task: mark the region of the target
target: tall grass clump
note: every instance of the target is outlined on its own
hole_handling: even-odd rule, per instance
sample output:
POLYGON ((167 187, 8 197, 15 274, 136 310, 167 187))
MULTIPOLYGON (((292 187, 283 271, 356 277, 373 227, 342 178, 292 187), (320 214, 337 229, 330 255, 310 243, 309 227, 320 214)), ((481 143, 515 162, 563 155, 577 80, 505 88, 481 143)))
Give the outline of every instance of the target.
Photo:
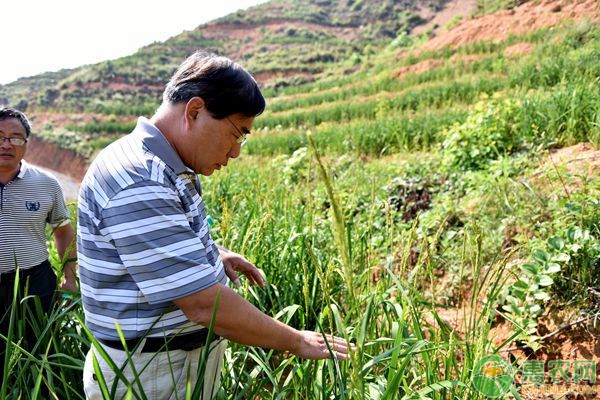
POLYGON ((523 127, 524 131, 541 138, 543 137, 561 146, 570 145, 580 142, 591 141, 597 144, 600 136, 600 93, 597 89, 597 83, 580 81, 572 83, 559 85, 553 90, 533 96, 526 97, 523 103, 522 119, 524 123, 523 127))
POLYGON ((4 368, 4 377, 0 395, 4 399, 60 398, 65 399, 84 399, 83 393, 81 389, 83 362, 89 344, 73 314, 80 312, 78 301, 67 306, 65 303, 55 305, 49 314, 43 313, 38 297, 28 296, 26 291, 18 293, 19 278, 17 277, 12 305, 4 318, 9 318, 8 334, 0 337, 6 344, 6 353, 2 361, 4 368))

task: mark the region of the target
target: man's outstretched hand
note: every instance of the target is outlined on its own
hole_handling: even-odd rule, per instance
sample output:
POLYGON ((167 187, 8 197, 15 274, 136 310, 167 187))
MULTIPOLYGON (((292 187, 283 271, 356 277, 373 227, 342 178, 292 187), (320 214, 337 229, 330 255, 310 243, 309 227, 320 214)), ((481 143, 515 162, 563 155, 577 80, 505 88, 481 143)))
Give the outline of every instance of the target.
MULTIPOLYGON (((242 340, 233 337, 230 339, 246 344, 264 346, 288 351, 292 354, 305 359, 318 360, 335 358, 341 360, 347 360, 350 356, 350 352, 354 351, 354 345, 349 345, 345 339, 331 335, 324 335, 318 332, 308 331, 299 331, 275 321, 278 326, 283 327, 287 330, 295 331, 284 344, 261 343, 265 337, 272 337, 267 334, 261 335, 258 341, 242 340)), ((245 258, 241 255, 219 246, 218 248, 223 262, 226 274, 235 285, 239 285, 239 278, 238 273, 245 275, 251 284, 264 287, 265 281, 261 271, 245 258)), ((261 318, 253 318, 253 322, 261 320, 261 318)), ((265 316, 269 320, 273 320, 265 316)))
POLYGON ((349 353, 354 350, 354 346, 349 347, 345 339, 331 335, 326 335, 327 342, 326 342, 324 335, 318 332, 308 331, 300 331, 301 339, 295 349, 291 350, 292 353, 299 357, 312 360, 331 359, 334 355, 336 359, 345 360, 349 358, 349 353))
POLYGON ((263 288, 265 284, 264 279, 259 269, 241 255, 231 251, 222 247, 219 247, 220 256, 223 262, 225 271, 230 280, 237 286, 240 285, 238 273, 242 273, 253 285, 257 285, 263 288))

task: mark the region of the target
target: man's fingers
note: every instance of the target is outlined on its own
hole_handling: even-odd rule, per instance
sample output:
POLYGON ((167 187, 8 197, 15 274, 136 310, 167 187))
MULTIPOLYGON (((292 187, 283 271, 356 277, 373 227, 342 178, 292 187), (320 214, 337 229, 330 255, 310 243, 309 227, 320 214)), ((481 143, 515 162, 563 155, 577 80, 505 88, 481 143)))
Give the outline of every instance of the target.
POLYGON ((327 336, 320 335, 320 339, 324 344, 326 340, 330 346, 332 345, 336 345, 348 347, 348 343, 345 338, 339 337, 332 335, 325 335, 327 336))
POLYGON ((257 285, 264 289, 265 283, 265 279, 262 272, 250 262, 241 256, 237 255, 235 256, 223 257, 224 268, 227 275, 233 283, 239 286, 239 275, 236 271, 244 275, 252 285, 257 285))
POLYGON ((355 350, 355 345, 351 343, 349 344, 344 338, 338 337, 332 335, 328 335, 324 338, 321 334, 321 340, 325 347, 325 349, 328 354, 328 358, 333 358, 334 354, 336 359, 342 360, 346 360, 350 358, 350 353, 355 350))
POLYGON ((253 267, 246 275, 251 282, 255 285, 257 285, 261 287, 264 287, 264 281, 259 271, 256 267, 253 267))
POLYGON ((234 269, 244 274, 253 285, 257 285, 264 288, 264 280, 258 268, 248 262, 247 264, 239 264, 234 266, 234 269))
POLYGON ((229 278, 236 286, 240 286, 239 276, 231 266, 227 264, 224 264, 224 266, 226 274, 229 278))
POLYGON ((350 357, 348 353, 338 352, 336 352, 335 355, 337 359, 342 360, 348 360, 350 357))
POLYGON ((293 353, 301 357, 314 360, 335 358, 341 360, 346 360, 350 357, 350 353, 355 350, 355 346, 352 344, 347 342, 345 338, 339 337, 329 334, 325 336, 321 333, 312 331, 301 331, 304 339, 301 343, 301 346, 293 353))

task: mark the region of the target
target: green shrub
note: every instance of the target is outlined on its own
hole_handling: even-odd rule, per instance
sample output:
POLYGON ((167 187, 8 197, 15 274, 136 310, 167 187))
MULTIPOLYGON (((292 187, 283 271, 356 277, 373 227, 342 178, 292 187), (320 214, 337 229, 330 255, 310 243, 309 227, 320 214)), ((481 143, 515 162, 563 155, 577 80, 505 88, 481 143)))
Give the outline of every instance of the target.
POLYGON ((503 308, 517 325, 523 339, 533 348, 537 348, 537 322, 544 310, 544 306, 551 298, 561 303, 577 303, 585 309, 593 308, 593 304, 590 300, 589 290, 600 286, 600 278, 597 272, 600 267, 600 203, 594 194, 583 191, 572 196, 559 203, 559 207, 554 213, 555 218, 548 223, 547 229, 552 236, 544 240, 533 240, 531 244, 532 250, 526 262, 521 265, 516 281, 511 285, 503 308))
POLYGON ((451 169, 456 168, 460 170, 476 170, 486 168, 491 161, 499 158, 504 155, 512 153, 522 145, 524 140, 519 133, 519 124, 517 118, 517 110, 520 104, 514 100, 501 100, 481 101, 474 106, 474 110, 463 123, 456 123, 442 133, 445 138, 442 144, 445 164, 451 169))

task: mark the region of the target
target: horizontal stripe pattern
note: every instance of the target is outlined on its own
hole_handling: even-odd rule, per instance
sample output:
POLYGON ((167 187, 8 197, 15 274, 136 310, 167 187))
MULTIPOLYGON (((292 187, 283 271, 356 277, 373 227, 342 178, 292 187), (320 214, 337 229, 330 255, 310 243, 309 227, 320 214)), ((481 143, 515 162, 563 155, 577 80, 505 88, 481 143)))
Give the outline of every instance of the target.
POLYGON ((40 264, 48 259, 48 254, 45 230, 47 223, 54 227, 61 226, 69 222, 69 215, 65 202, 62 190, 56 178, 51 174, 41 170, 23 160, 19 174, 11 181, 0 187, 0 272, 4 273, 14 271, 16 267, 27 269, 40 264))
POLYGON ((218 283, 226 284, 227 280, 218 250, 210 235, 199 183, 192 171, 186 168, 157 128, 141 118, 134 132, 110 145, 99 154, 90 167, 82 183, 79 201, 78 248, 81 291, 87 326, 97 338, 112 340, 118 339, 117 323, 128 340, 148 334, 154 336, 184 331, 189 332, 203 328, 188 320, 181 310, 174 305, 173 300, 195 293, 218 283))

